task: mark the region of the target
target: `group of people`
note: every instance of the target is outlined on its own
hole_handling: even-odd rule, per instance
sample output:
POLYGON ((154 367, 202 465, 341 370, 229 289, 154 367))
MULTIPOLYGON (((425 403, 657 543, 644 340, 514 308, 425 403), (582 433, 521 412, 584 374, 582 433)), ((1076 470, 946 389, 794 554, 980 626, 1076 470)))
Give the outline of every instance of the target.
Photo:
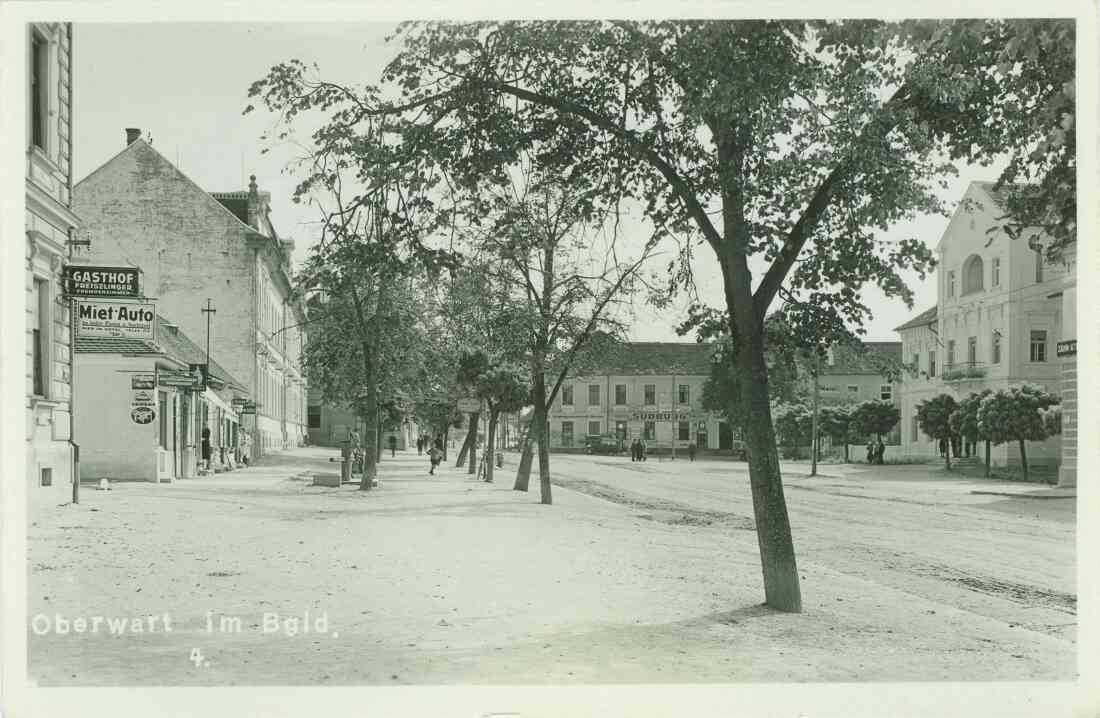
POLYGON ((885 446, 880 436, 876 441, 870 441, 867 446, 867 463, 872 464, 883 464, 884 460, 885 446))
POLYGON ((632 462, 637 461, 646 461, 647 457, 647 446, 645 441, 639 438, 635 438, 631 445, 631 458, 632 462))

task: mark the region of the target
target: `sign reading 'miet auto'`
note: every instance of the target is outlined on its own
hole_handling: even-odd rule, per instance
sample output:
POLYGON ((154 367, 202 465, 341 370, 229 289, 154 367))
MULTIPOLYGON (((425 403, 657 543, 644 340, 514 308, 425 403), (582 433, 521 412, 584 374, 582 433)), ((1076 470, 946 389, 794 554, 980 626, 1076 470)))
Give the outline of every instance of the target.
POLYGON ((80 337, 107 337, 139 339, 155 342, 155 307, 151 304, 138 304, 118 302, 77 302, 77 313, 76 334, 80 337))
POLYGON ((126 297, 133 298, 140 297, 139 269, 135 267, 102 267, 75 265, 66 266, 64 272, 65 294, 76 297, 126 297))

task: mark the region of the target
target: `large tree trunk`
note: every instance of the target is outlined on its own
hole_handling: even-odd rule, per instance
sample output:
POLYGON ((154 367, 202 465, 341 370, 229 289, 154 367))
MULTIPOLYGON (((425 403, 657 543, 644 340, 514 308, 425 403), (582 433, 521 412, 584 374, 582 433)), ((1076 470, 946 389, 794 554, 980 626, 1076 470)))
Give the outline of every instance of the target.
POLYGON ((533 442, 534 438, 530 430, 522 442, 520 460, 518 464, 516 477, 513 490, 528 492, 531 469, 533 462, 534 451, 533 442))
POLYGON ((951 469, 951 465, 950 461, 951 455, 951 443, 949 439, 945 443, 944 450, 945 470, 950 471, 951 469))
POLYGON ((372 488, 377 475, 377 468, 379 452, 379 431, 380 425, 378 412, 372 408, 377 406, 379 387, 373 369, 373 360, 368 360, 368 365, 365 402, 367 407, 364 418, 363 457, 362 477, 359 489, 365 491, 372 488))
POLYGON ((985 444, 985 477, 989 479, 991 472, 991 454, 990 441, 986 439, 985 444))
POLYGON ((497 426, 500 413, 499 410, 495 410, 490 407, 487 438, 485 454, 482 460, 486 462, 486 466, 485 481, 492 483, 494 478, 494 457, 497 426))
POLYGON ((467 474, 476 474, 476 469, 478 456, 477 453, 477 437, 479 428, 480 412, 471 415, 470 424, 470 432, 468 438, 469 444, 468 455, 469 457, 467 474))
POLYGON ((540 500, 542 504, 552 505, 552 494, 550 481, 549 444, 547 421, 546 390, 544 375, 540 372, 535 375, 533 383, 533 392, 534 408, 531 431, 538 444, 538 456, 540 487, 540 500))
POLYGON ((1029 472, 1026 448, 1026 441, 1023 439, 1019 439, 1021 462, 1023 473, 1023 479, 1025 482, 1029 480, 1029 472))
POLYGON ((467 454, 471 447, 472 446, 470 429, 468 429, 455 464, 456 468, 462 466, 466 461, 467 454))
POLYGON ((766 603, 777 610, 801 613, 802 607, 798 572, 781 477, 775 432, 771 414, 763 339, 763 314, 756 312, 747 286, 750 278, 745 255, 732 253, 723 258, 725 292, 733 330, 739 338, 734 367, 743 378, 741 396, 743 416, 751 417, 743 429, 748 462, 755 521, 763 575, 766 603), (739 282, 735 274, 743 274, 739 282))

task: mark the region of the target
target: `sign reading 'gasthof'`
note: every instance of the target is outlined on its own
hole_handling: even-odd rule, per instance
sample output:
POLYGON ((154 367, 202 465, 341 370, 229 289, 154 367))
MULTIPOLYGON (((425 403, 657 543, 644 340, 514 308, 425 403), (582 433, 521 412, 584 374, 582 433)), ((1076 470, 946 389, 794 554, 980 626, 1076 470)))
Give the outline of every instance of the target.
POLYGON ((79 297, 124 297, 133 298, 140 297, 139 270, 135 267, 100 267, 76 265, 71 265, 65 268, 64 278, 66 295, 79 297))

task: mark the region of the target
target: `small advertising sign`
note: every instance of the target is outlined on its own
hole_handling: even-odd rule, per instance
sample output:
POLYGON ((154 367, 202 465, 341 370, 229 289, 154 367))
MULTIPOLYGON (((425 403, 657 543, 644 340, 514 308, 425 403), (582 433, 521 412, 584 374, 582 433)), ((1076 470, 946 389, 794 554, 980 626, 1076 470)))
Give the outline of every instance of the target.
POLYGON ((189 371, 192 377, 192 387, 194 391, 204 391, 208 383, 208 365, 204 363, 200 364, 189 364, 189 371))
POLYGON ((77 314, 76 333, 79 337, 124 338, 155 341, 156 312, 154 304, 140 304, 120 302, 83 302, 77 302, 77 314))
POLYGON ((1076 339, 1059 342, 1056 345, 1056 354, 1058 357, 1075 356, 1077 352, 1076 349, 1077 342, 1076 339))
POLYGON ((65 294, 75 297, 126 297, 135 298, 140 297, 140 270, 135 267, 113 267, 70 265, 64 269, 65 294))
POLYGON ((156 417, 156 411, 154 407, 150 406, 137 406, 131 408, 131 418, 134 423, 145 425, 151 423, 156 417))
POLYGON ((474 398, 460 398, 457 403, 457 407, 460 412, 467 413, 475 413, 481 410, 481 400, 474 398))
POLYGON ((157 385, 156 375, 152 373, 143 373, 141 374, 136 374, 131 377, 131 386, 133 390, 154 390, 157 385))
POLYGON ((245 415, 252 415, 256 414, 256 404, 253 402, 248 402, 242 406, 238 414, 245 415))

